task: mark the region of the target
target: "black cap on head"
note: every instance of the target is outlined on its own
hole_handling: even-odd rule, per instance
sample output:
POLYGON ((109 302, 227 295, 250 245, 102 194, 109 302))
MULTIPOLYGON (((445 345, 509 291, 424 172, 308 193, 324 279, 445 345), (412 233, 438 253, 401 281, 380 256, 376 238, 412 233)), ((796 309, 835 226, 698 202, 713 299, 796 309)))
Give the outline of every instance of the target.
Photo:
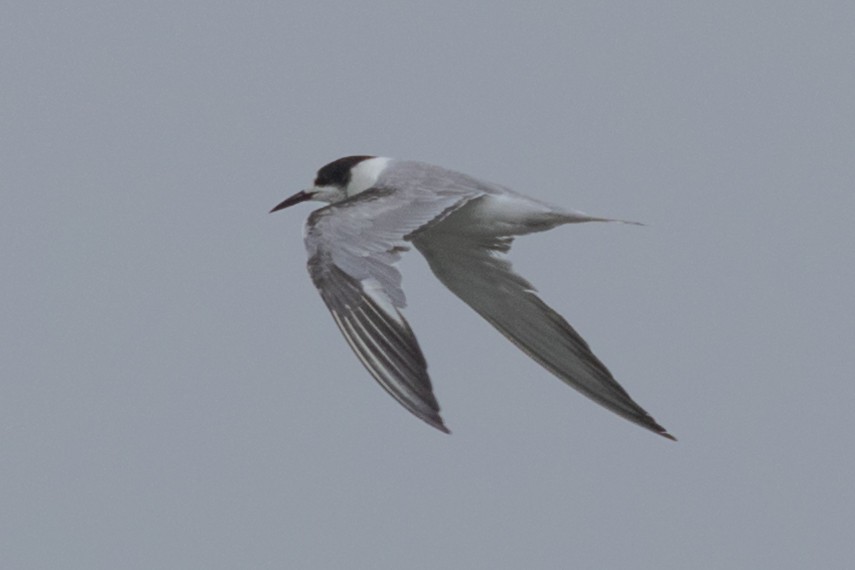
POLYGON ((340 158, 324 166, 318 172, 314 184, 316 186, 334 186, 342 188, 346 187, 350 181, 352 168, 359 163, 375 156, 361 155, 340 158))

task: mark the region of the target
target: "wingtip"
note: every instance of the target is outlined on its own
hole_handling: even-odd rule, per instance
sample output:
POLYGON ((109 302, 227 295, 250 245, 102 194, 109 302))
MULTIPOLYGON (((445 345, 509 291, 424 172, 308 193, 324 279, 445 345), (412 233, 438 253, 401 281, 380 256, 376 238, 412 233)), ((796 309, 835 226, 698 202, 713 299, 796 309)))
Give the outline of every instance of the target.
POLYGON ((672 441, 677 442, 677 438, 669 433, 666 428, 657 423, 652 417, 648 416, 650 423, 642 423, 643 426, 657 434, 663 437, 672 441))
POLYGON ((660 436, 670 440, 676 442, 678 441, 676 437, 668 433, 667 429, 662 426, 655 421, 650 415, 646 415, 646 421, 640 422, 636 422, 644 427, 660 436))
POLYGON ((667 432, 658 432, 658 436, 659 435, 672 441, 677 442, 677 438, 667 432))
POLYGON ((431 425, 440 431, 446 434, 450 434, 452 433, 445 425, 441 418, 439 418, 437 423, 431 423, 431 425))
POLYGON ((425 418, 421 418, 429 425, 442 432, 450 435, 451 431, 445 426, 444 422, 440 416, 436 415, 435 417, 425 418))

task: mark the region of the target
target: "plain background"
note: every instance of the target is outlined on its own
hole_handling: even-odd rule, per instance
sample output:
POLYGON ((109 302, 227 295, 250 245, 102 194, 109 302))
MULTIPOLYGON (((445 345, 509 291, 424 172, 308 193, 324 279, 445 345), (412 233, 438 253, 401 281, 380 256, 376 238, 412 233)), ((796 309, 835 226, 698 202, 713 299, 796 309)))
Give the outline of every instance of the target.
POLYGON ((368 568, 850 568, 853 556, 853 373, 855 262, 855 5, 851 2, 310 2, 3 2, 0 26, 0 299, 0 566, 11 569, 368 568), (451 435, 443 435, 411 416, 376 385, 348 349, 306 275, 301 232, 310 204, 268 216, 271 206, 310 183, 317 168, 339 156, 363 153, 425 160, 503 184, 546 201, 600 215, 643 221, 646 227, 599 224, 565 227, 517 241, 512 258, 546 300, 574 324, 631 394, 681 441, 672 444, 581 398, 523 355, 437 282, 416 253, 402 262, 410 321, 421 341, 451 435))

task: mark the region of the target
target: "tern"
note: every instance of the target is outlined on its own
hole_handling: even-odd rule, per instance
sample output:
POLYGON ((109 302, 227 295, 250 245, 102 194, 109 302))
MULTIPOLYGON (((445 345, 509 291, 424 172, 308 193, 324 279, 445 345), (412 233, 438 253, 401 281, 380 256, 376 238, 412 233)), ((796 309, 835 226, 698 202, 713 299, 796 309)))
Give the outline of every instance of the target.
POLYGON ((406 304, 399 271, 395 267, 402 253, 414 246, 426 259, 433 273, 442 283, 530 357, 567 384, 613 412, 665 438, 676 440, 631 398, 568 322, 539 298, 533 285, 515 272, 505 257, 515 237, 547 230, 563 224, 587 222, 623 222, 559 208, 522 195, 507 188, 431 164, 359 154, 338 159, 318 169, 313 186, 286 199, 272 209, 271 213, 311 199, 329 204, 310 213, 304 232, 309 274, 351 349, 378 383, 410 412, 438 430, 448 433, 427 370, 427 364, 415 335, 401 313, 406 304))

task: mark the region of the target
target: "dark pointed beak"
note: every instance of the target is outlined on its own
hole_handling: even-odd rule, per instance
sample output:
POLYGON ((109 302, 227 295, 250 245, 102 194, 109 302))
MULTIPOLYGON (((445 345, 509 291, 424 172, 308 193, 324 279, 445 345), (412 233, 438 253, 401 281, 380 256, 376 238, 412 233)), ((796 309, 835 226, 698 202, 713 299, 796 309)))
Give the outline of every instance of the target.
POLYGON ((299 203, 305 201, 312 199, 313 193, 303 190, 285 200, 273 208, 270 212, 271 213, 275 212, 299 203))

